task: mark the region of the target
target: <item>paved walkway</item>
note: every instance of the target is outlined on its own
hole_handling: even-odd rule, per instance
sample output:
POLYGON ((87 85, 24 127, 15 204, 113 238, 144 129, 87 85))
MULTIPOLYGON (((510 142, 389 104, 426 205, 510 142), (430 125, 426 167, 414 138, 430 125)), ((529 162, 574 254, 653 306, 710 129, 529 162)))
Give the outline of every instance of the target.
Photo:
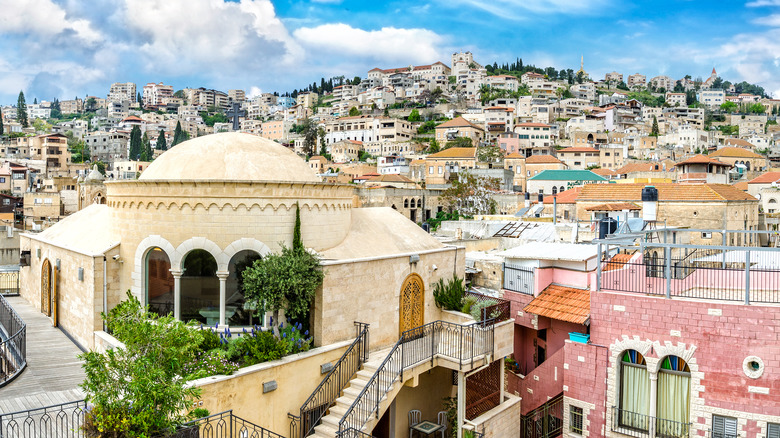
POLYGON ((27 368, 11 382, 0 389, 0 413, 5 413, 36 408, 83 399, 83 393, 78 386, 83 380, 85 376, 81 366, 82 362, 77 357, 82 351, 57 328, 53 328, 49 319, 20 297, 5 297, 27 326, 27 368))

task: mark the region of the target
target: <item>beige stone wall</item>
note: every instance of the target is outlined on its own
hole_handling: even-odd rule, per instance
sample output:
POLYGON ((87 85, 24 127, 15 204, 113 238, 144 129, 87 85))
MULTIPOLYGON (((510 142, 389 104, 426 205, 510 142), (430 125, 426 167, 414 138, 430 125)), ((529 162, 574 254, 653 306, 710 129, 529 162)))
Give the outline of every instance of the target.
POLYGON ((506 394, 503 403, 471 421, 475 425, 475 429, 480 432, 484 433, 485 438, 514 438, 518 436, 518 432, 521 427, 521 398, 513 395, 506 394))
POLYGON ((326 375, 320 373, 320 366, 327 363, 335 363, 346 350, 351 341, 312 350, 308 352, 289 356, 279 360, 255 365, 241 369, 230 376, 209 377, 191 382, 193 385, 201 388, 202 407, 208 409, 212 414, 232 409, 234 414, 284 436, 288 436, 290 421, 287 416, 288 412, 298 414, 301 406, 326 375), (276 381, 278 389, 263 394, 263 383, 276 381))
POLYGON ((424 323, 441 319, 441 311, 436 307, 432 292, 432 285, 442 278, 448 281, 455 272, 462 279, 465 275, 465 250, 452 247, 439 251, 420 254, 420 262, 409 264, 409 254, 390 258, 324 263, 325 279, 322 287, 315 297, 313 333, 317 345, 327 345, 354 337, 355 330, 353 322, 357 321, 370 324, 370 334, 371 349, 392 345, 399 338, 400 293, 403 282, 412 272, 421 275, 425 286, 424 297, 424 323))
POLYGON ((475 260, 475 268, 481 270, 481 272, 473 276, 473 285, 480 286, 496 290, 501 290, 503 287, 503 276, 502 261, 475 260))
MULTIPOLYGON (((94 347, 93 331, 102 329, 102 320, 100 314, 103 310, 103 257, 94 257, 67 250, 48 244, 32 240, 27 236, 21 235, 21 248, 31 251, 30 266, 21 268, 20 273, 20 295, 38 310, 41 310, 41 272, 44 261, 48 259, 52 266, 52 270, 56 270, 56 261, 60 260, 60 267, 57 277, 58 298, 57 303, 59 326, 85 348, 94 347), (78 268, 84 268, 83 280, 78 279, 78 268)), ((107 285, 109 300, 109 308, 118 303, 118 264, 109 258, 107 285)), ((118 251, 116 249, 109 252, 109 256, 118 251)))
POLYGON ((120 290, 130 289, 142 300, 143 263, 146 252, 154 246, 159 246, 167 253, 174 269, 180 268, 187 253, 194 249, 205 249, 215 257, 220 270, 226 271, 231 256, 241 249, 252 249, 262 254, 280 249, 280 243, 291 246, 295 215, 295 202, 299 202, 301 213, 301 233, 305 245, 316 250, 323 250, 337 245, 345 238, 350 228, 353 190, 351 186, 306 183, 184 182, 133 182, 108 182, 108 203, 111 208, 112 224, 121 240, 121 257, 128 262, 122 266, 120 290))
POLYGON ((408 436, 409 426, 408 414, 410 410, 421 410, 421 419, 437 423, 438 413, 444 410, 443 398, 456 395, 457 387, 453 385, 453 371, 443 367, 436 367, 431 370, 407 381, 394 400, 394 424, 396 437, 403 437, 408 436))

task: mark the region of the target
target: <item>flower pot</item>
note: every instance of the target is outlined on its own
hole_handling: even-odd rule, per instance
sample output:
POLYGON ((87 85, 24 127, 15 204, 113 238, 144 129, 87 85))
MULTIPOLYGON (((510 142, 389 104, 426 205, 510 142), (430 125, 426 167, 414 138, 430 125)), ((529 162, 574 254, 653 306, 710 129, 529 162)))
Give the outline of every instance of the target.
POLYGON ((589 340, 590 336, 589 334, 585 334, 573 332, 569 332, 569 339, 574 342, 582 343, 587 344, 589 340))

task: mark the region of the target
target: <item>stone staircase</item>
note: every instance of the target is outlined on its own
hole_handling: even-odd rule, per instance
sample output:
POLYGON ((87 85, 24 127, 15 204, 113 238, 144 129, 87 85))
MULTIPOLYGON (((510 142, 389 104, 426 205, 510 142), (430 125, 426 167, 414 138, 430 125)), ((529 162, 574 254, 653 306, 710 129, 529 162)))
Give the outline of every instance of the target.
MULTIPOLYGON (((315 428, 315 433, 311 436, 322 438, 335 438, 337 435, 339 422, 349 408, 354 402, 374 374, 390 352, 389 348, 371 353, 368 361, 364 363, 362 368, 350 382, 349 386, 343 390, 343 395, 337 399, 335 403, 329 410, 327 415, 322 418, 322 423, 315 428)), ((389 403, 385 403, 379 415, 380 418, 389 403)), ((400 385, 397 381, 395 385, 400 389, 400 385)))

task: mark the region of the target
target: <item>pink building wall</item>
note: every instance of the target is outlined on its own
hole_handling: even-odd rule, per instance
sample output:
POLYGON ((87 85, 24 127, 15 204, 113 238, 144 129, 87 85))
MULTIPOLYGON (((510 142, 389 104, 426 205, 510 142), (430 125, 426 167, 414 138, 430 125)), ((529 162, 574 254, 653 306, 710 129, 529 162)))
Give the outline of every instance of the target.
MULTIPOLYGON (((586 417, 590 424, 588 428, 591 436, 604 436, 604 427, 608 424, 609 412, 605 409, 606 397, 606 389, 605 382, 607 375, 606 365, 608 354, 608 349, 589 344, 585 344, 574 342, 567 342, 564 350, 564 397, 580 400, 596 406, 586 417)), ((563 413, 568 416, 568 411, 563 413)))
POLYGON ((554 354, 543 363, 524 378, 520 378, 512 374, 512 378, 508 379, 512 393, 516 392, 523 399, 521 410, 524 415, 545 403, 550 399, 563 391, 564 377, 563 367, 565 350, 561 349, 554 354))

